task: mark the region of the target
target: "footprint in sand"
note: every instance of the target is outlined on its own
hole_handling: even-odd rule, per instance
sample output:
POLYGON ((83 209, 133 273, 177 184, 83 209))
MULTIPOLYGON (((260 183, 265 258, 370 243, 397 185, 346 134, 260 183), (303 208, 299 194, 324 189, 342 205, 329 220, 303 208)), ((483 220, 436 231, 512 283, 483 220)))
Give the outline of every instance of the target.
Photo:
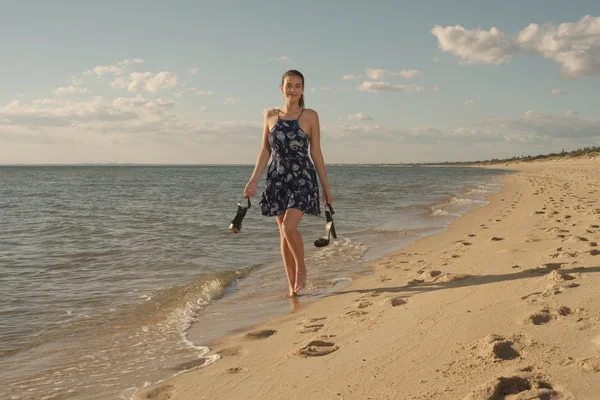
POLYGON ((244 336, 248 339, 256 340, 259 339, 263 339, 267 338, 271 336, 277 332, 276 330, 264 329, 266 330, 261 330, 250 332, 249 332, 244 336))
POLYGON ((495 236, 493 237, 489 240, 494 241, 500 241, 504 240, 504 239, 500 237, 495 237, 495 236))
POLYGON ((590 250, 590 255, 595 256, 600 255, 600 250, 592 249, 594 250, 590 250))
POLYGON ((496 362, 507 360, 512 360, 521 357, 524 348, 532 345, 532 341, 528 338, 522 335, 515 335, 508 337, 493 334, 487 336, 477 343, 471 346, 471 349, 476 349, 477 351, 476 356, 487 361, 496 362))
POLYGON ((560 316, 569 316, 573 314, 573 311, 569 307, 561 306, 553 310, 551 310, 548 306, 538 311, 531 314, 526 318, 526 322, 530 323, 534 325, 543 325, 548 323, 556 319, 560 316))
POLYGON ((326 341, 318 340, 313 340, 303 347, 298 350, 295 354, 305 357, 315 357, 324 356, 332 353, 338 350, 340 348, 334 344, 336 343, 326 341))
POLYGON ((572 398, 572 395, 563 389, 551 384, 544 375, 528 372, 518 372, 508 376, 500 376, 477 388, 472 390, 463 400, 498 400, 511 398, 518 399, 533 399, 556 400, 572 398))
POLYGON ((301 329, 300 333, 304 334, 307 333, 313 333, 317 332, 323 328, 324 326, 324 324, 320 323, 322 324, 316 323, 318 324, 312 323, 314 324, 304 324, 302 329, 301 329))
POLYGON ((222 349, 217 351, 217 354, 223 357, 226 356, 235 356, 241 353, 241 347, 237 346, 232 346, 234 347, 230 347, 222 349))
POLYGON ((357 306, 358 309, 363 309, 368 307, 372 305, 372 302, 363 300, 362 302, 361 300, 357 306))
POLYGON ((407 300, 399 296, 391 299, 390 300, 391 305, 394 307, 395 307, 407 304, 407 300))
POLYGON ((227 368, 225 371, 230 374, 234 374, 239 373, 244 371, 244 369, 240 367, 230 367, 232 368, 227 368))
POLYGON ((174 385, 161 385, 145 393, 142 398, 152 400, 166 400, 171 399, 171 395, 174 389, 174 385))

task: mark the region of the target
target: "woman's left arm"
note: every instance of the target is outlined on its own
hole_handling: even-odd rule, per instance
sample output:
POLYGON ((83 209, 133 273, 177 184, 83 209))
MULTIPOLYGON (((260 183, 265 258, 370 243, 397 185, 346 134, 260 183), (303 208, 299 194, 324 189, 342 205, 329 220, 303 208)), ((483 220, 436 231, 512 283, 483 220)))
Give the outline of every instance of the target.
POLYGON ((326 204, 332 204, 332 199, 323 156, 320 143, 320 126, 317 111, 311 110, 310 117, 311 115, 310 134, 310 154, 317 171, 322 187, 323 199, 326 204))

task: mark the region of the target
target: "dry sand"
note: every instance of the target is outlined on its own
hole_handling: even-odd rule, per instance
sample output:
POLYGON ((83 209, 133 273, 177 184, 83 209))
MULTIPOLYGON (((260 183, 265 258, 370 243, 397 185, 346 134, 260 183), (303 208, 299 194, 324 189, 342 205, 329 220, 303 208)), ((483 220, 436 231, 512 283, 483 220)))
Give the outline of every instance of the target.
POLYGON ((207 367, 188 372, 137 392, 135 399, 287 399, 522 399, 600 399, 600 196, 600 162, 591 159, 502 166, 522 172, 501 178, 505 188, 488 198, 490 204, 469 213, 453 223, 448 231, 429 236, 373 265, 374 274, 355 280, 352 285, 325 299, 299 307, 297 311, 268 321, 250 332, 224 338, 212 344, 213 354, 220 354, 222 359, 207 367))

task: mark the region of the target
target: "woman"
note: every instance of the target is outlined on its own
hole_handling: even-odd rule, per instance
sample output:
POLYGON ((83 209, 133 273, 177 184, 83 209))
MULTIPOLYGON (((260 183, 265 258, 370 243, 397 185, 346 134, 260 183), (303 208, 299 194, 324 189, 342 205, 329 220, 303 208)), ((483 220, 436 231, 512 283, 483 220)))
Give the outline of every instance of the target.
POLYGON ((260 202, 261 213, 266 216, 276 216, 281 238, 281 252, 287 276, 290 296, 294 296, 306 286, 306 271, 303 240, 298 230, 298 225, 304 214, 317 215, 321 214, 317 176, 317 172, 321 183, 324 203, 331 204, 332 200, 320 144, 320 132, 318 114, 313 110, 304 108, 304 77, 298 70, 290 70, 283 75, 280 89, 286 102, 283 108, 270 110, 265 113, 262 143, 254 171, 244 191, 244 198, 255 196, 257 183, 272 154, 272 161, 267 172, 266 187, 260 202))

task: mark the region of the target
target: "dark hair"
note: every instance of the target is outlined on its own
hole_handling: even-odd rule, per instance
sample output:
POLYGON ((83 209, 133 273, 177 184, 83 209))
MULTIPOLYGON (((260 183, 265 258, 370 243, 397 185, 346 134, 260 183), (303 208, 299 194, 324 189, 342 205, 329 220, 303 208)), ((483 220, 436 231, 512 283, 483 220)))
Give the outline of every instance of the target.
MULTIPOLYGON (((283 74, 282 79, 281 85, 283 85, 285 78, 289 76, 297 76, 301 78, 302 80, 302 87, 304 87, 304 77, 302 73, 297 70, 289 70, 283 74)), ((304 100, 304 95, 302 94, 299 100, 299 106, 303 109, 305 105, 304 100)))

